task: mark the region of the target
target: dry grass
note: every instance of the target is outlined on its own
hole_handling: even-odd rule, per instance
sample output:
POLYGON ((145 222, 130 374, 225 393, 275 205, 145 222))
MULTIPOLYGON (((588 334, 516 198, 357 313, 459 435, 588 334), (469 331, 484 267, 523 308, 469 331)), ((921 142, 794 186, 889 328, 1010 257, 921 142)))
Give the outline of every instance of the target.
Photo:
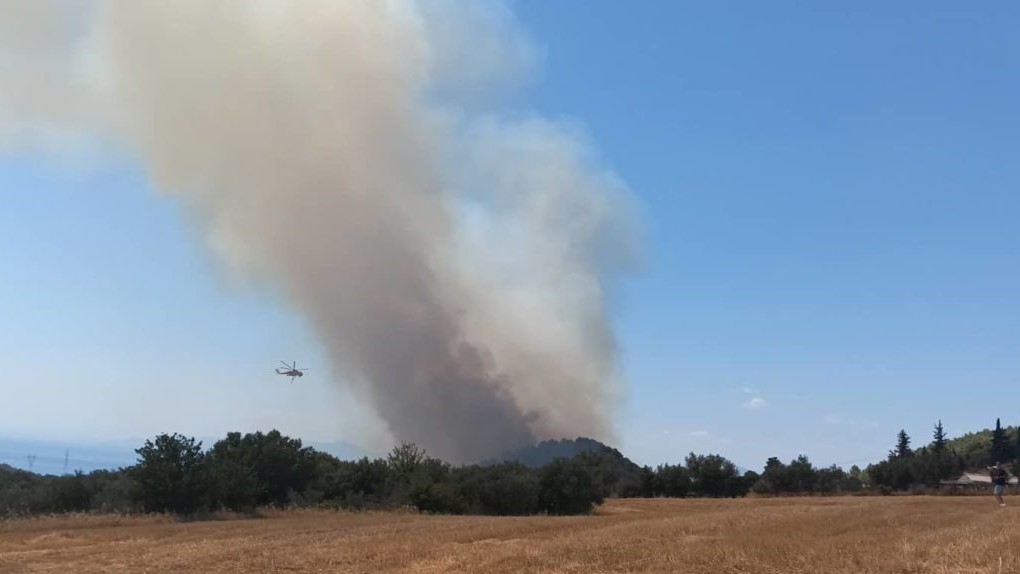
POLYGON ((506 518, 435 516, 394 513, 279 512, 259 519, 183 523, 163 518, 131 518, 100 516, 32 519, 0 522, 0 572, 142 572, 157 573, 200 572, 265 573, 288 572, 549 572, 820 573, 981 573, 1020 572, 1020 507, 997 508, 990 498, 910 497, 817 499, 665 500, 610 500, 595 516, 506 518))

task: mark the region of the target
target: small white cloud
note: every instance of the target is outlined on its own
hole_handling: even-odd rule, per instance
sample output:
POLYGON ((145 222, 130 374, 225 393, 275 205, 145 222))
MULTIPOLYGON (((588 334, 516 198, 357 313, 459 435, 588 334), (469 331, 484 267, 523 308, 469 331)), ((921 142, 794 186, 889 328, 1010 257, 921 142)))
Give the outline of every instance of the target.
POLYGON ((742 386, 741 391, 745 394, 754 394, 754 390, 752 389, 748 386, 742 386))
POLYGON ((837 425, 842 423, 843 421, 839 416, 831 414, 826 414, 823 420, 826 424, 833 425, 837 425))
POLYGON ((748 401, 743 404, 744 408, 752 410, 759 410, 765 408, 767 403, 763 398, 759 397, 754 397, 748 401))

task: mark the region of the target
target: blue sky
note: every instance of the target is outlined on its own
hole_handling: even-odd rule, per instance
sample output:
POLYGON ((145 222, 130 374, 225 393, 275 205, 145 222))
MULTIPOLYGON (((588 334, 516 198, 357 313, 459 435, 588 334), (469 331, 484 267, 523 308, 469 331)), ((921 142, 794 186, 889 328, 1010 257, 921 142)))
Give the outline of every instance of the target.
MULTIPOLYGON (((678 461, 689 451, 722 453, 744 467, 759 468, 767 457, 806 454, 817 464, 861 464, 883 457, 902 427, 921 444, 940 418, 951 435, 993 425, 1020 423, 1008 397, 1020 386, 1020 225, 1020 8, 1010 3, 858 3, 839 9, 801 2, 634 3, 516 2, 513 9, 541 53, 541 63, 520 104, 583 125, 604 161, 628 183, 644 212, 646 252, 643 274, 624 285, 616 313, 628 397, 617 415, 618 447, 640 463, 678 461)), ((301 319, 288 312, 273 293, 237 286, 216 267, 173 199, 153 191, 131 158, 101 155, 84 165, 34 153, 0 154, 0 321, 0 358, 5 366, 0 405, 0 435, 61 440, 122 440, 174 430, 202 436, 273 427, 312 440, 355 440, 368 419, 343 391, 313 376, 292 387, 265 373, 282 357, 325 371, 324 356, 301 319)))

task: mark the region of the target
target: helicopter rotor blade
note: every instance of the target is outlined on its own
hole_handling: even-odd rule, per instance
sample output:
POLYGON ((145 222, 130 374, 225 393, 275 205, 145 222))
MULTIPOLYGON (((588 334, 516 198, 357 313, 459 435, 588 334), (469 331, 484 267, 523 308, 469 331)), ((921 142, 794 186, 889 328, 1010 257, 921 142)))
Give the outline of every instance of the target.
POLYGON ((280 362, 285 366, 289 368, 290 368, 290 365, 285 362, 281 360, 280 362))

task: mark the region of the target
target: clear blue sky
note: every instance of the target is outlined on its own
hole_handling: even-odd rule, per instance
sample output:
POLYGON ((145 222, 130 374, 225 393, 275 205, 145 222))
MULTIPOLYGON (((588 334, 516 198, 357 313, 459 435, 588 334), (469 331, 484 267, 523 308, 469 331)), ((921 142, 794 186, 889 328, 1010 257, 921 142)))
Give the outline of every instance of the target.
MULTIPOLYGON (((582 123, 605 161, 626 180, 644 209, 647 254, 644 273, 625 285, 617 312, 628 398, 618 415, 618 447, 640 463, 678 461, 688 452, 720 452, 745 467, 759 468, 767 457, 806 454, 818 464, 866 462, 883 457, 902 427, 919 443, 928 442, 935 420, 942 419, 950 435, 1020 419, 1011 399, 1020 387, 1020 6, 1005 2, 856 2, 840 8, 805 2, 559 2, 515 2, 514 10, 542 54, 542 66, 525 93, 523 103, 545 114, 582 123)), ((172 200, 150 189, 137 165, 122 157, 95 157, 86 167, 39 154, 0 154, 0 359, 3 365, 0 435, 62 439, 116 440, 175 430, 203 436, 274 427, 311 440, 354 440, 363 420, 343 392, 311 376, 293 387, 265 374, 279 358, 293 358, 325 371, 324 358, 301 320, 282 309, 273 294, 238 288, 219 272, 172 200)))

